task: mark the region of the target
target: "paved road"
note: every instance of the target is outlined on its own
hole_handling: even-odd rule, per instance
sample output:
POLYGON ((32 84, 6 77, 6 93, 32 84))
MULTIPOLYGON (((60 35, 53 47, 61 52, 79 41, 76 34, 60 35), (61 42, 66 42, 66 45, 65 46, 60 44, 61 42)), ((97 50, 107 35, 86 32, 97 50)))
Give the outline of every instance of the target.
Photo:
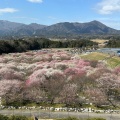
POLYGON ((98 113, 100 114, 96 113, 88 113, 72 112, 49 112, 49 111, 47 112, 39 110, 0 110, 0 114, 9 115, 22 115, 29 116, 36 115, 34 116, 41 118, 41 119, 45 118, 43 119, 47 118, 45 119, 52 118, 64 118, 69 116, 73 117, 82 118, 97 117, 106 118, 106 120, 120 120, 120 114, 104 114, 100 113, 102 114, 98 113))

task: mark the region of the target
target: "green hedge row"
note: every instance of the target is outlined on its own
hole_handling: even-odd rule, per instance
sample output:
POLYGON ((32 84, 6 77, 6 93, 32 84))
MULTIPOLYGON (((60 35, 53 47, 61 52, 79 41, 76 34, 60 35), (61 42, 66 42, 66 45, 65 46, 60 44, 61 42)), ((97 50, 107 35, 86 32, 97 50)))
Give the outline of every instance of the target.
POLYGON ((90 118, 84 119, 80 119, 73 117, 67 117, 69 118, 65 118, 57 119, 58 120, 107 120, 103 118, 90 118))
POLYGON ((0 120, 35 120, 33 118, 29 118, 25 116, 10 116, 0 115, 0 120))
MULTIPOLYGON (((30 118, 25 116, 10 116, 0 115, 0 120, 34 120, 34 118, 30 118)), ((79 119, 74 117, 67 117, 69 118, 65 118, 57 119, 58 120, 83 120, 83 119, 79 119)), ((89 119, 84 119, 85 120, 107 120, 103 118, 87 118, 89 119)))

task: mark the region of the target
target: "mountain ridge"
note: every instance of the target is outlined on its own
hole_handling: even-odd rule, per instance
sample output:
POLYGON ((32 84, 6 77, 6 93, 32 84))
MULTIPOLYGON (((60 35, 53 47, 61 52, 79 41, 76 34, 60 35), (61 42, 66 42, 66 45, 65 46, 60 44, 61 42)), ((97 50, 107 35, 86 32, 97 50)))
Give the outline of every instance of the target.
POLYGON ((47 26, 48 25, 43 25, 35 23, 28 24, 28 25, 26 24, 14 22, 12 22, 4 20, 0 20, 0 36, 8 36, 6 35, 13 36, 44 36, 49 37, 58 36, 62 36, 66 37, 67 36, 71 36, 75 35, 75 36, 83 34, 92 34, 90 35, 99 34, 120 34, 120 30, 118 30, 111 28, 100 22, 96 20, 95 20, 88 22, 83 23, 73 22, 62 22, 47 26))

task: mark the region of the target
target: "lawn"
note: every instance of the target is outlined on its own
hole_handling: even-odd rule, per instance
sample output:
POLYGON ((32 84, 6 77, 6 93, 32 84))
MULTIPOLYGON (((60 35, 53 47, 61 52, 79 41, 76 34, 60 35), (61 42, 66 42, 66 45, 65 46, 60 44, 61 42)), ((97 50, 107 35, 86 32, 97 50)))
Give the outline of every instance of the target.
POLYGON ((110 40, 98 39, 93 39, 90 41, 97 42, 99 44, 104 44, 104 43, 109 41, 110 40))
POLYGON ((115 56, 113 57, 109 57, 109 55, 107 54, 95 52, 93 52, 93 53, 81 55, 81 58, 87 60, 99 60, 106 61, 106 62, 108 65, 109 66, 112 68, 114 68, 118 66, 120 66, 120 57, 115 56))
POLYGON ((81 58, 87 60, 103 60, 107 58, 108 56, 109 58, 109 55, 101 53, 96 52, 92 52, 94 53, 86 54, 81 55, 81 58))
POLYGON ((120 66, 120 57, 117 57, 115 56, 107 60, 108 65, 113 68, 119 66, 120 66))

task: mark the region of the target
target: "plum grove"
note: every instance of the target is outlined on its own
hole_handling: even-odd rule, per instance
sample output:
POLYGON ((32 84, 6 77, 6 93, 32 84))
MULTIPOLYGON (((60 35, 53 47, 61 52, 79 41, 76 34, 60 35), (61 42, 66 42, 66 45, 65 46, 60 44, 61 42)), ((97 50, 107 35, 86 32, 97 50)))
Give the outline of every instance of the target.
POLYGON ((87 101, 92 102, 96 106, 100 106, 105 104, 110 105, 117 107, 120 101, 120 67, 113 69, 107 67, 105 63, 97 61, 91 61, 83 60, 78 56, 70 54, 66 51, 61 50, 50 50, 44 51, 40 50, 38 51, 32 51, 21 53, 14 53, 4 54, 0 56, 0 96, 2 99, 3 104, 9 105, 14 104, 21 105, 29 103, 47 103, 52 104, 56 103, 65 104, 66 106, 75 105, 81 105, 87 101))

